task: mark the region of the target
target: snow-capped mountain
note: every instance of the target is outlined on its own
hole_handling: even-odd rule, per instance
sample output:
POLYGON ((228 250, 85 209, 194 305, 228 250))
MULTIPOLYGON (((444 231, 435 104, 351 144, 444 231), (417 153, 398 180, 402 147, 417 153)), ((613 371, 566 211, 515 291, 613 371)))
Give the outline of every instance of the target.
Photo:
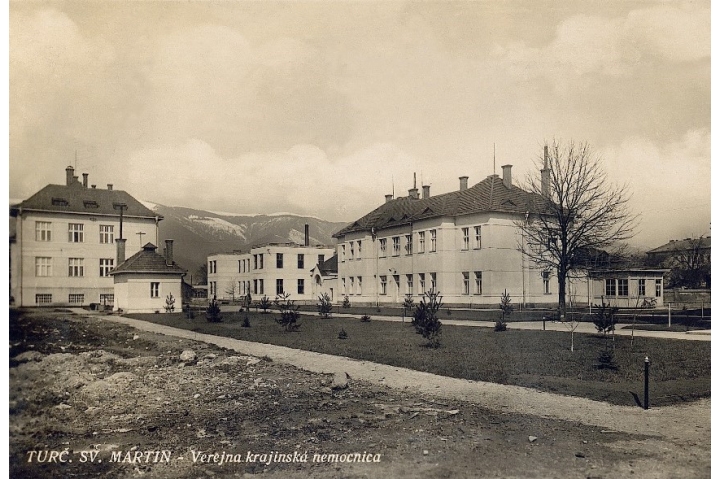
POLYGON ((188 271, 188 275, 195 275, 199 267, 205 263, 209 254, 237 250, 247 250, 250 246, 272 242, 293 242, 304 245, 304 225, 309 224, 310 244, 331 245, 335 243, 332 234, 344 226, 344 223, 332 222, 308 216, 300 216, 288 213, 242 215, 233 213, 213 212, 183 207, 171 207, 144 201, 143 204, 164 217, 159 226, 160 247, 165 239, 174 239, 174 253, 175 261, 188 271))

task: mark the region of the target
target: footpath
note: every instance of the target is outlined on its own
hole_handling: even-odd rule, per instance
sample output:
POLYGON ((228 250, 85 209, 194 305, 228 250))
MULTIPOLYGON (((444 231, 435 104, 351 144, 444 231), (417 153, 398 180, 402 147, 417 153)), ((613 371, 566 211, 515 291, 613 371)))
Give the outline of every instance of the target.
POLYGON ((689 442, 702 444, 710 441, 710 399, 704 399, 686 405, 661 407, 644 410, 638 407, 618 406, 582 398, 559 395, 516 386, 452 378, 398 367, 261 343, 250 342, 180 329, 115 315, 98 315, 75 307, 74 313, 87 316, 96 316, 100 320, 117 322, 144 331, 212 344, 237 351, 242 354, 259 357, 267 356, 274 361, 317 373, 330 374, 343 371, 353 380, 360 380, 400 390, 473 403, 491 410, 566 420, 599 427, 609 433, 614 431, 663 437, 672 442, 685 444, 689 442))

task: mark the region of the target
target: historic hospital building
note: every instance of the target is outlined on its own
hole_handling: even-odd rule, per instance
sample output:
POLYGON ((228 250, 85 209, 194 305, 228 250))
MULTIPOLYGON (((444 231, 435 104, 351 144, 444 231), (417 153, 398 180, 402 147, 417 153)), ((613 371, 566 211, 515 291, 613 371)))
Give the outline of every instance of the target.
POLYGON ((88 185, 88 175, 84 173, 82 183, 75 174, 71 166, 66 168, 66 181, 64 185, 48 185, 24 201, 10 208, 11 217, 15 218, 15 235, 10 241, 10 294, 15 306, 112 304, 114 300, 114 286, 110 271, 117 266, 115 241, 120 238, 127 239, 124 245, 130 254, 141 249, 142 243, 158 241, 158 223, 162 218, 124 191, 114 190, 110 183, 105 190, 88 185))

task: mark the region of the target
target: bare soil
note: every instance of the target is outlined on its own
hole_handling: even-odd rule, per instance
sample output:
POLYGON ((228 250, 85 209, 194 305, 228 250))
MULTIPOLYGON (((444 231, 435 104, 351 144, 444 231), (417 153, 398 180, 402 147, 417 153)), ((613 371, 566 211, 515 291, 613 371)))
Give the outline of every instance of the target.
POLYGON ((333 375, 314 373, 199 342, 140 331, 96 317, 75 316, 61 311, 10 312, 10 477, 149 477, 172 478, 221 477, 306 477, 321 478, 402 477, 598 477, 710 477, 710 426, 698 433, 697 421, 683 420, 683 408, 671 409, 673 420, 684 424, 668 433, 632 433, 570 421, 489 410, 469 402, 390 388, 349 378, 347 387, 333 388, 333 375), (302 454, 307 450, 308 462, 248 461, 248 453, 302 454), (356 454, 380 460, 367 463, 313 461, 315 454, 356 454), (199 452, 230 454, 243 462, 200 463, 199 452), (74 462, 39 463, 36 451, 67 451, 63 457, 74 462), (154 451, 171 451, 171 460, 154 462, 154 451), (94 462, 81 462, 82 452, 97 451, 94 462), (181 361, 181 354, 191 348, 197 359, 181 361), (114 452, 130 461, 111 462, 114 452))

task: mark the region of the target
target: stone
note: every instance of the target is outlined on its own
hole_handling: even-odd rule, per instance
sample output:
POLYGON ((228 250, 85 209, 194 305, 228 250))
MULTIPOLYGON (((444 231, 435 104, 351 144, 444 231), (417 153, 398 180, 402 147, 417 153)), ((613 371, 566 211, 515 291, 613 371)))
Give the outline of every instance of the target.
POLYGON ((537 441, 537 438, 538 437, 530 435, 532 436, 528 436, 528 439, 530 443, 535 443, 533 442, 537 441))
POLYGON ((429 455, 429 451, 427 450, 423 450, 423 455, 425 456, 429 455))
POLYGON ((192 350, 191 349, 187 349, 182 352, 180 356, 180 361, 187 363, 192 363, 196 361, 197 357, 196 353, 192 350))
POLYGON ((332 383, 331 388, 335 390, 342 389, 346 389, 348 386, 348 382, 349 376, 344 372, 338 372, 334 374, 332 383))
POLYGON ((26 351, 12 358, 19 363, 22 363, 34 361, 42 361, 44 355, 39 352, 35 351, 26 351))
POLYGON ((141 339, 140 338, 140 336, 136 334, 137 335, 134 335, 132 339, 135 340, 141 339))

